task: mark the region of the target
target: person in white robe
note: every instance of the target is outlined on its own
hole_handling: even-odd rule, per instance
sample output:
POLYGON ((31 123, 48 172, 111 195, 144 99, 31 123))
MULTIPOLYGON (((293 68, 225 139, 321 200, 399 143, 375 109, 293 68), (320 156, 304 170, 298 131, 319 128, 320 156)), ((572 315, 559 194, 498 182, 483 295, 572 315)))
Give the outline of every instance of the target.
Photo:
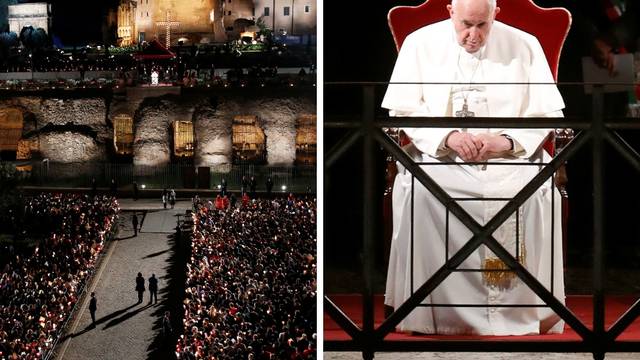
MULTIPOLYGON (((382 106, 390 111, 391 116, 561 117, 564 105, 540 45, 534 36, 494 20, 499 10, 494 0, 455 0, 448 7, 450 19, 420 28, 406 37, 399 54, 382 106)), ((485 224, 537 174, 550 157, 542 147, 551 129, 411 128, 402 128, 412 143, 406 148, 416 161, 424 162, 421 168, 480 224, 485 224), (468 165, 464 162, 499 162, 504 164, 468 165), (528 162, 534 166, 507 165, 514 162, 528 162), (486 201, 482 198, 499 198, 505 201, 486 201), (456 165, 438 165, 442 162, 456 162, 456 165)), ((505 307, 500 305, 540 305, 545 303, 512 272, 502 271, 484 272, 452 272, 422 303, 430 306, 419 306, 398 324, 397 330, 434 334, 512 335, 562 333, 565 323, 548 307, 505 307), (438 306, 471 303, 476 307, 438 306)), ((447 216, 446 208, 418 181, 414 182, 412 222, 412 175, 399 164, 393 190, 393 232, 384 304, 397 308, 473 236, 472 232, 454 216, 447 216)), ((560 196, 549 179, 492 235, 561 302, 565 301, 563 271, 560 196), (552 229, 552 206, 555 225, 552 229)), ((507 266, 482 244, 477 250, 462 263, 459 269, 503 269, 507 266)))

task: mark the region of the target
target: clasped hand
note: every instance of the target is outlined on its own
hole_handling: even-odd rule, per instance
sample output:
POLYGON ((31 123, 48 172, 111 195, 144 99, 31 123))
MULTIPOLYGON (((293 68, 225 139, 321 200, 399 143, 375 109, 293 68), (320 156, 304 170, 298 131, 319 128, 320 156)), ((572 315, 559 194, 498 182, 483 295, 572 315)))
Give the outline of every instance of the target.
POLYGON ((447 147, 458 154, 464 161, 471 162, 482 162, 494 158, 506 157, 509 153, 511 149, 511 142, 505 137, 498 134, 485 133, 475 134, 453 131, 447 138, 445 143, 447 147))

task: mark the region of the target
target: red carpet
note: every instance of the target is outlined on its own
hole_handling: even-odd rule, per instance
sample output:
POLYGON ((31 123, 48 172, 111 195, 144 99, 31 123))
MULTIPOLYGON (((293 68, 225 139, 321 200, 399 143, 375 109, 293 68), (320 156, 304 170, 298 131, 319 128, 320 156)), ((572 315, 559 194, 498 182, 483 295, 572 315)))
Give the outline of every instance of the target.
MULTIPOLYGON (((482 339, 504 341, 514 340, 521 341, 525 340, 537 341, 541 340, 550 341, 578 341, 582 339, 567 325, 563 334, 515 336, 477 336, 411 335, 395 332, 389 334, 384 340, 404 340, 408 341, 429 339, 438 340, 477 340, 482 339)), ((605 322, 608 329, 638 298, 631 296, 607 296, 605 304, 605 322)), ((348 316, 359 326, 362 327, 361 295, 329 295, 330 299, 348 316)), ((567 306, 588 328, 592 328, 593 308, 591 296, 567 296, 567 306)), ((342 341, 351 339, 325 312, 324 317, 324 339, 342 341)), ((640 320, 636 319, 617 339, 621 341, 640 341, 640 320)), ((383 295, 376 295, 374 300, 375 308, 375 326, 378 327, 384 319, 383 295)))

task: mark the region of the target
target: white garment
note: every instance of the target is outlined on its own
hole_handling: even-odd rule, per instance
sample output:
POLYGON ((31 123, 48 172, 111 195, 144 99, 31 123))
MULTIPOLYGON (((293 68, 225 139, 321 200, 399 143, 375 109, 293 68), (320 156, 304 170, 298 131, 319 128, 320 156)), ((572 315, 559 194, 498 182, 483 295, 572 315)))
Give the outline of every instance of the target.
MULTIPOLYGON (((456 43, 452 21, 446 20, 418 30, 407 37, 398 57, 390 82, 470 82, 471 75, 478 64, 472 82, 507 82, 520 84, 488 85, 389 85, 382 106, 389 109, 392 116, 450 116, 461 108, 462 100, 467 97, 469 109, 479 116, 507 117, 560 116, 564 104, 555 85, 526 85, 527 82, 553 83, 553 79, 540 45, 533 36, 495 21, 487 45, 476 54, 468 54, 456 43)), ((397 308, 436 271, 444 264, 446 255, 446 208, 423 186, 415 180, 413 240, 411 245, 411 176, 400 164, 393 191, 393 233, 385 299, 385 304, 397 308), (411 271, 411 247, 413 247, 413 275, 411 271)), ((564 324, 549 308, 489 307, 434 307, 417 307, 398 326, 398 330, 445 334, 518 335, 563 331, 564 324)), ((552 189, 550 179, 520 208, 518 227, 525 245, 524 266, 550 290, 553 274, 553 294, 564 303, 560 195, 555 189, 555 204, 551 203, 552 189), (551 206, 555 211, 555 228, 551 229, 551 206)), ((423 169, 452 197, 477 199, 493 197, 511 198, 540 170, 541 166, 478 165, 455 165, 421 165, 423 169)), ((424 300, 423 304, 473 304, 477 305, 516 304, 536 305, 544 303, 518 278, 507 288, 492 287, 484 283, 480 272, 454 272, 424 300)), ((523 149, 518 159, 492 159, 503 163, 528 161, 534 163, 551 160, 541 147, 549 129, 482 129, 404 128, 413 143, 423 154, 415 159, 430 163, 457 161, 462 162, 461 158, 442 150, 443 139, 453 130, 475 133, 488 131, 509 134, 523 149)), ((479 224, 486 224, 506 202, 473 201, 457 201, 479 224)), ((471 238, 472 233, 453 216, 449 216, 448 256, 452 255, 471 238)), ((502 244, 512 244, 506 249, 515 255, 515 214, 493 234, 502 244)), ((463 262, 460 269, 480 269, 490 250, 482 246, 463 262)))

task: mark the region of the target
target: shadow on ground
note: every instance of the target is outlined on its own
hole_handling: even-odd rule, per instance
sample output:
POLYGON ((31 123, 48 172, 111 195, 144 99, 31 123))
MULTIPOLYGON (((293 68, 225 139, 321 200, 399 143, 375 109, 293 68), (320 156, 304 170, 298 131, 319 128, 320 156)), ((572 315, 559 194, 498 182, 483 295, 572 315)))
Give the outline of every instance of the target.
POLYGON ((178 338, 183 333, 182 322, 183 311, 182 302, 185 296, 186 266, 186 261, 190 256, 190 240, 175 234, 168 235, 170 247, 170 254, 167 264, 166 270, 167 276, 160 279, 160 283, 165 285, 159 288, 159 297, 163 299, 159 306, 155 307, 153 314, 154 319, 153 329, 155 336, 152 342, 148 348, 148 354, 147 359, 176 359, 175 352, 175 345, 178 338), (165 311, 170 311, 171 315, 171 321, 173 332, 172 336, 164 337, 162 330, 162 322, 165 311))
POLYGON ((142 259, 146 259, 156 257, 168 252, 170 250, 161 250, 163 251, 156 252, 148 255, 142 258, 142 259))
POLYGON ((125 314, 119 317, 112 320, 108 323, 107 323, 103 329, 104 330, 111 327, 115 326, 133 317, 139 313, 147 309, 152 306, 152 304, 148 304, 146 305, 141 307, 133 311, 125 313, 125 314))
MULTIPOLYGON (((121 216, 119 220, 118 227, 119 229, 127 231, 134 232, 132 222, 132 218, 134 214, 138 217, 139 221, 138 226, 140 230, 146 218, 147 210, 125 210, 121 212, 121 216)), ((116 237, 115 240, 123 240, 132 239, 138 236, 136 234, 132 234, 128 236, 116 237)))
POLYGON ((70 334, 61 339, 62 342, 68 338, 72 338, 76 337, 96 328, 97 326, 118 316, 124 313, 135 306, 139 303, 135 303, 120 310, 118 310, 108 315, 102 317, 96 320, 95 324, 90 324, 85 327, 82 331, 70 334))

